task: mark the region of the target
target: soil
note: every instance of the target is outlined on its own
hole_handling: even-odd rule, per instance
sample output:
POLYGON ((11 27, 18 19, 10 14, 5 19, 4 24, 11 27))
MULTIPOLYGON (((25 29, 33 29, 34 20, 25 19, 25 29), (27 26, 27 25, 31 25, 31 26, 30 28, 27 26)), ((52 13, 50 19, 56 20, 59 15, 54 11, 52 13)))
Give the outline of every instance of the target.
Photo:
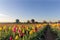
POLYGON ((47 30, 45 32, 45 40, 55 40, 56 38, 56 34, 50 31, 52 30, 50 30, 51 28, 47 26, 46 28, 47 30))

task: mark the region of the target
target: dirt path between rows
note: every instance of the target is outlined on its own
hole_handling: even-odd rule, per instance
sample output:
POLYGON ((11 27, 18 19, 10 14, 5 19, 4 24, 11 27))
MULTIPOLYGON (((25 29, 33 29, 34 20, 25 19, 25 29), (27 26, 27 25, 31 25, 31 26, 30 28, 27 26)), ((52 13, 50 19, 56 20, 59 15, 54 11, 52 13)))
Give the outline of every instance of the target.
POLYGON ((45 40, 55 40, 56 38, 55 34, 53 34, 53 31, 52 33, 49 27, 47 27, 47 29, 45 33, 45 40))

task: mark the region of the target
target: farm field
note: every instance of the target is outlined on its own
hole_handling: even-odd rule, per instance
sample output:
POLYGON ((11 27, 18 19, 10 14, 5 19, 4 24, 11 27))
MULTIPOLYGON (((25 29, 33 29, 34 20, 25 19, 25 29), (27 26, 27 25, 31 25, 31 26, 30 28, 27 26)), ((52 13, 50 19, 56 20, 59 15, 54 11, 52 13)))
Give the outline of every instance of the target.
POLYGON ((0 40, 60 40, 60 24, 55 24, 57 23, 53 24, 49 24, 43 23, 45 24, 0 24, 0 40))
POLYGON ((0 0, 0 40, 60 40, 60 0, 0 0))

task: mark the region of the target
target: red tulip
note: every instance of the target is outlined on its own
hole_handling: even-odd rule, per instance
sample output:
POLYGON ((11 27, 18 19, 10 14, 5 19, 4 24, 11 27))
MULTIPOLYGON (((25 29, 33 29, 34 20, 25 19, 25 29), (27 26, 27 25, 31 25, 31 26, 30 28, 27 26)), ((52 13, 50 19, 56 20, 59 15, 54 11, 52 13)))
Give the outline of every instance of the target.
POLYGON ((13 30, 13 32, 16 32, 17 28, 18 27, 14 27, 13 30))
POLYGON ((9 40, 13 40, 12 36, 10 36, 9 40))
POLYGON ((18 30, 18 33, 22 33, 22 31, 20 30, 18 30))
POLYGON ((24 35, 24 33, 19 34, 21 35, 22 38, 24 35))
POLYGON ((22 37, 26 34, 23 33, 20 33, 19 36, 22 37))

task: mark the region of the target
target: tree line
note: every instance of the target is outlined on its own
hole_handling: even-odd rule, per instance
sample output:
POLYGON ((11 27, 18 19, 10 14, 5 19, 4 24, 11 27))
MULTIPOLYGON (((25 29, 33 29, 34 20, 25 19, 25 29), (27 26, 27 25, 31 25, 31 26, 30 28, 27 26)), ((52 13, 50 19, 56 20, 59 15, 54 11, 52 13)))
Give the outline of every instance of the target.
MULTIPOLYGON (((22 22, 25 23, 60 23, 60 20, 57 21, 59 22, 50 22, 52 21, 48 22, 44 20, 45 21, 41 22, 35 21, 35 19, 30 19, 32 20, 27 20, 27 22, 22 22)), ((18 20, 20 19, 16 19, 16 23, 23 23, 18 20)))

